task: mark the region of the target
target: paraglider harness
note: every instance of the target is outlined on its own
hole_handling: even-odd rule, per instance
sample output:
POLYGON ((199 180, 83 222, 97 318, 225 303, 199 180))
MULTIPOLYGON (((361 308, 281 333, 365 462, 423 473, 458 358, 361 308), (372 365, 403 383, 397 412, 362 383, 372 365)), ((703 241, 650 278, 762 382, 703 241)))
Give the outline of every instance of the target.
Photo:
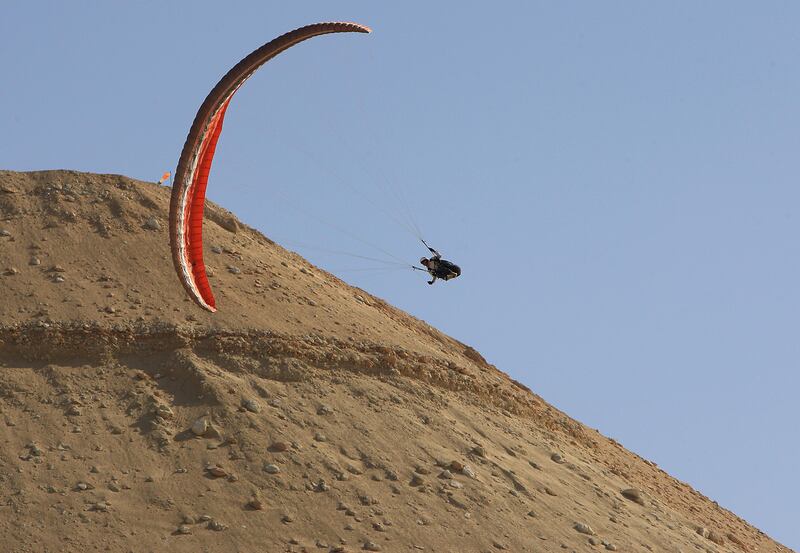
POLYGON ((421 240, 423 243, 434 256, 429 259, 424 257, 419 260, 424 268, 419 270, 426 270, 433 278, 427 283, 431 285, 435 282, 437 278, 448 281, 461 275, 461 271, 460 267, 449 261, 442 259, 440 253, 431 247, 423 240, 421 240))

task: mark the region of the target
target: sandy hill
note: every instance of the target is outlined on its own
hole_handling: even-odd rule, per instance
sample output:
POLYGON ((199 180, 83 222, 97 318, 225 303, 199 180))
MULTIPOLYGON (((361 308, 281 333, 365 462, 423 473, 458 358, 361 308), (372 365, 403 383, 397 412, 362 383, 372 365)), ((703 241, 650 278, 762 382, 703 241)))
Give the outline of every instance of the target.
POLYGON ((0 173, 0 552, 195 552, 372 551, 485 552, 636 551, 783 552, 790 551, 720 506, 609 439, 566 416, 492 366, 473 349, 304 261, 213 205, 207 210, 206 257, 221 310, 210 315, 189 302, 173 272, 166 229, 169 189, 119 176, 60 171, 0 173))

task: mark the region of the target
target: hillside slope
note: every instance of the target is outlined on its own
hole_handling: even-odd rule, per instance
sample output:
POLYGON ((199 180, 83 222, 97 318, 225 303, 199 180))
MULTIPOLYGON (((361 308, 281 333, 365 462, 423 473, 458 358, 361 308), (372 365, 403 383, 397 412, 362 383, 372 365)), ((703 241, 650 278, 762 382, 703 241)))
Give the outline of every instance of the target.
POLYGON ((221 312, 209 315, 189 301, 173 272, 166 229, 169 189, 119 176, 57 171, 0 173, 0 550, 15 552, 68 551, 414 551, 448 552, 617 550, 622 551, 790 551, 726 510, 609 439, 566 416, 492 366, 473 349, 331 275, 277 245, 214 205, 207 209, 205 256, 221 312))

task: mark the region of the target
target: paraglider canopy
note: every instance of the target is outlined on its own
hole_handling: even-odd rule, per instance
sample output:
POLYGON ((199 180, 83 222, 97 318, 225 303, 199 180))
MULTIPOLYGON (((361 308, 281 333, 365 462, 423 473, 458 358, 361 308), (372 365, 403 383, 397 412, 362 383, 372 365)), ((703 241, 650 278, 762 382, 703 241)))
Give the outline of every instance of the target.
POLYGON ((272 58, 291 47, 307 39, 324 34, 349 32, 370 33, 370 28, 355 23, 341 22, 329 22, 309 25, 287 33, 258 48, 238 63, 219 81, 206 98, 197 113, 182 151, 175 173, 170 206, 170 241, 174 266, 181 282, 192 299, 201 307, 212 312, 216 311, 216 304, 207 276, 203 256, 202 230, 206 188, 213 158, 227 108, 234 94, 255 71, 272 58))

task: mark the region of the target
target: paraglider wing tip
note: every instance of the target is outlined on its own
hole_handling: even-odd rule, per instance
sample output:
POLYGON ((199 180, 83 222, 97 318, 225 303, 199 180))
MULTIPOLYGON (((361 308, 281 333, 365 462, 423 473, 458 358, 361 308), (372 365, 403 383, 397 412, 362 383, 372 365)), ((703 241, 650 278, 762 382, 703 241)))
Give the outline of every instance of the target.
POLYGON ((206 301, 196 301, 197 305, 198 305, 203 309, 211 313, 215 313, 217 312, 217 308, 215 306, 205 302, 206 301))
POLYGON ((197 303, 204 309, 214 314, 217 311, 215 298, 208 285, 206 283, 205 289, 197 290, 198 296, 195 298, 197 303))
POLYGON ((340 31, 353 32, 367 33, 371 33, 372 29, 369 27, 355 22, 349 21, 334 21, 332 22, 328 22, 320 23, 313 25, 302 27, 297 30, 308 28, 306 27, 321 26, 336 26, 340 27, 340 31), (343 30, 341 27, 350 27, 343 30))
POLYGON ((352 28, 352 31, 363 33, 372 33, 372 29, 369 27, 358 23, 352 22, 342 22, 341 24, 353 27, 352 28))
POLYGON ((198 305, 202 308, 212 313, 218 312, 217 311, 215 299, 213 296, 205 296, 201 294, 193 297, 193 298, 198 305))

